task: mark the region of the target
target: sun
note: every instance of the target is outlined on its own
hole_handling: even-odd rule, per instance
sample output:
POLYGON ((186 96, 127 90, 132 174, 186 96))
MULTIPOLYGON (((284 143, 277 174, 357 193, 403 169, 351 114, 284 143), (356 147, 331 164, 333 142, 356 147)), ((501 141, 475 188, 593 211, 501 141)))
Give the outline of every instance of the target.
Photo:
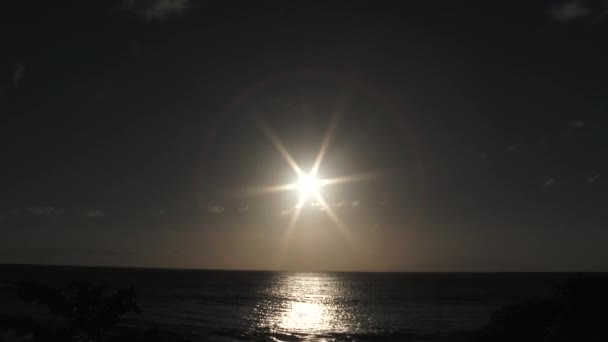
POLYGON ((321 182, 315 175, 309 174, 304 174, 299 177, 297 184, 296 182, 296 187, 299 192, 301 197, 306 198, 317 195, 321 186, 321 182))
POLYGON ((255 195, 259 195, 285 191, 297 191, 299 194, 299 198, 296 204, 285 211, 292 214, 287 226, 283 242, 288 241, 292 231, 296 224, 301 213, 307 208, 304 204, 308 201, 312 201, 310 208, 318 208, 325 213, 348 240, 351 240, 349 229, 342 221, 335 211, 333 203, 326 201, 321 191, 322 187, 341 184, 372 180, 377 178, 383 173, 377 172, 369 172, 336 177, 327 179, 318 177, 320 168, 328 149, 338 122, 338 114, 334 113, 330 119, 330 122, 324 137, 320 145, 319 151, 309 172, 305 172, 298 164, 278 137, 266 123, 256 117, 256 122, 263 133, 270 141, 277 151, 289 165, 297 176, 297 180, 294 183, 273 185, 261 187, 255 187, 244 191, 245 194, 255 195))

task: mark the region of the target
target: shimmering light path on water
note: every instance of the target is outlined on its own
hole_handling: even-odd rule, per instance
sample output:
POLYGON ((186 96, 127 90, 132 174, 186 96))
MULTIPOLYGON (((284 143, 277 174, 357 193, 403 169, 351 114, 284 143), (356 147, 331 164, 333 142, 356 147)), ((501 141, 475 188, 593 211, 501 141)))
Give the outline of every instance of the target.
POLYGON ((251 319, 254 327, 259 328, 269 327, 282 333, 316 334, 352 332, 356 331, 361 324, 363 317, 359 317, 359 311, 352 301, 352 289, 336 275, 327 273, 317 274, 306 273, 292 274, 287 273, 277 276, 268 287, 261 290, 269 300, 264 301, 256 305, 251 319))

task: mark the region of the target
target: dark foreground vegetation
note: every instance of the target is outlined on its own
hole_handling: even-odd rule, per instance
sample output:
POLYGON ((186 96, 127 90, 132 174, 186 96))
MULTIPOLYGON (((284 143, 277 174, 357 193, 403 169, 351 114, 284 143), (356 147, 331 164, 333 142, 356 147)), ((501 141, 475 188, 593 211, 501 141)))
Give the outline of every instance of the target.
POLYGON ((516 341, 555 342, 578 341, 593 342, 598 341, 608 341, 608 275, 580 275, 562 282, 556 287, 553 295, 546 298, 539 298, 522 303, 505 307, 493 313, 489 323, 480 331, 474 334, 473 342, 508 342, 516 341))
POLYGON ((12 340, 37 342, 48 341, 62 341, 66 342, 75 341, 83 342, 87 341, 96 342, 148 341, 153 342, 186 341, 185 339, 168 334, 162 334, 158 328, 150 328, 142 330, 132 328, 128 329, 119 325, 122 316, 132 313, 141 313, 140 307, 136 302, 136 293, 134 288, 123 288, 106 296, 106 288, 101 285, 96 285, 86 282, 74 282, 63 288, 55 288, 44 284, 25 282, 19 284, 17 293, 20 299, 42 307, 46 307, 51 315, 46 319, 36 319, 26 316, 14 316, 0 317, 0 342, 7 342, 12 340))
MULTIPOLYGON (((120 324, 124 315, 141 313, 140 309, 136 302, 136 291, 132 288, 120 289, 108 295, 104 286, 83 282, 73 282, 63 288, 56 288, 41 284, 24 282, 18 285, 17 293, 20 299, 47 309, 50 314, 45 318, 37 318, 25 316, 12 316, 0 317, 0 342, 25 341, 31 342, 50 341, 106 342, 139 341, 154 342, 187 341, 185 338, 161 331, 158 327, 150 328, 128 328, 120 324)), ((596 341, 608 341, 608 275, 580 275, 567 280, 559 284, 552 295, 505 307, 493 313, 488 324, 470 335, 471 342, 533 341, 537 342, 596 341)))

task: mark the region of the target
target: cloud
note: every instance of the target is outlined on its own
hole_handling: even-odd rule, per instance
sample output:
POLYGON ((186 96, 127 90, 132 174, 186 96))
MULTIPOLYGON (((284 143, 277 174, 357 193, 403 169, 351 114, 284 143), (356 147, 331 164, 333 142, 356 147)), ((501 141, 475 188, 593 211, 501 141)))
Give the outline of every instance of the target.
POLYGON ((336 208, 344 207, 345 203, 345 201, 340 201, 338 202, 334 202, 332 206, 336 208))
POLYGON ((351 205, 354 207, 359 206, 360 203, 357 199, 351 202, 347 202, 348 201, 344 200, 340 201, 334 201, 330 203, 328 202, 324 203, 319 201, 311 201, 299 207, 297 205, 291 208, 288 208, 281 211, 281 216, 292 215, 296 209, 304 209, 308 208, 312 210, 316 209, 321 212, 330 210, 330 208, 343 208, 351 205))
POLYGON ((574 120, 569 123, 569 125, 570 127, 576 129, 584 128, 585 126, 584 122, 583 122, 579 120, 574 120))
POLYGON ((60 210, 59 211, 56 207, 50 206, 35 206, 28 208, 28 210, 32 215, 39 216, 45 216, 49 217, 54 216, 59 216, 64 212, 60 210))
POLYGON ((584 128, 585 127, 585 123, 583 121, 577 120, 573 120, 568 124, 568 128, 566 132, 566 135, 571 136, 577 135, 578 131, 584 128))
POLYGON ((169 17, 183 15, 191 8, 191 0, 125 0, 122 5, 122 9, 130 11, 142 16, 145 20, 163 20, 169 17))
POLYGON ((548 179, 543 183, 543 187, 550 187, 554 185, 555 185, 556 181, 553 179, 548 179))
POLYGON ((591 9, 587 6, 580 0, 572 0, 568 1, 562 2, 555 4, 549 9, 548 14, 551 18, 557 21, 565 23, 579 18, 587 17, 591 15, 591 9))
POLYGON ((587 182, 590 184, 592 184, 600 178, 600 174, 598 174, 600 173, 596 174, 587 178, 587 182))
POLYGON ((330 209, 330 207, 337 207, 337 205, 335 204, 324 203, 322 202, 316 201, 310 203, 310 208, 312 209, 316 209, 320 211, 326 211, 330 209))
POLYGON ((243 205, 245 206, 240 207, 237 209, 239 213, 244 213, 248 211, 249 210, 249 206, 247 205, 243 205))
POLYGON ((15 87, 19 87, 19 85, 24 77, 25 67, 24 65, 19 63, 20 64, 16 64, 13 74, 13 84, 15 87))
POLYGON ((310 203, 310 207, 313 208, 322 208, 324 206, 323 203, 322 203, 318 201, 311 201, 310 203))
POLYGON ((509 145, 507 148, 507 151, 511 152, 515 152, 518 148, 519 147, 515 144, 511 144, 513 145, 509 145))
POLYGON ((98 218, 102 218, 106 216, 106 213, 102 210, 96 209, 85 212, 80 216, 83 218, 88 218, 93 219, 98 218))
POLYGON ((223 213, 225 210, 226 209, 222 206, 217 205, 213 205, 208 207, 208 211, 209 213, 218 215, 223 213))

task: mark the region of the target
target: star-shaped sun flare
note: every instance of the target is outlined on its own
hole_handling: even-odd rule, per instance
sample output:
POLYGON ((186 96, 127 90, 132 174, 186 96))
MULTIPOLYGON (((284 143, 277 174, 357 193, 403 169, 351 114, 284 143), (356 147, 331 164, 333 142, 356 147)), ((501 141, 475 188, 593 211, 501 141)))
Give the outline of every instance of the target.
POLYGON ((341 177, 326 179, 319 178, 318 173, 334 134, 338 121, 338 116, 333 114, 312 168, 309 172, 305 172, 298 164, 290 154, 285 146, 271 128, 260 120, 256 120, 263 133, 269 138, 275 148, 292 168, 295 174, 296 178, 293 183, 280 185, 276 185, 259 188, 253 192, 259 194, 283 191, 298 191, 299 195, 299 199, 292 211, 292 215, 287 228, 285 239, 288 240, 292 230, 296 224, 306 202, 312 200, 318 202, 318 204, 343 234, 350 239, 350 234, 348 228, 336 214, 332 208, 322 196, 322 188, 329 185, 333 185, 358 181, 369 180, 379 175, 376 172, 351 175, 341 177))

